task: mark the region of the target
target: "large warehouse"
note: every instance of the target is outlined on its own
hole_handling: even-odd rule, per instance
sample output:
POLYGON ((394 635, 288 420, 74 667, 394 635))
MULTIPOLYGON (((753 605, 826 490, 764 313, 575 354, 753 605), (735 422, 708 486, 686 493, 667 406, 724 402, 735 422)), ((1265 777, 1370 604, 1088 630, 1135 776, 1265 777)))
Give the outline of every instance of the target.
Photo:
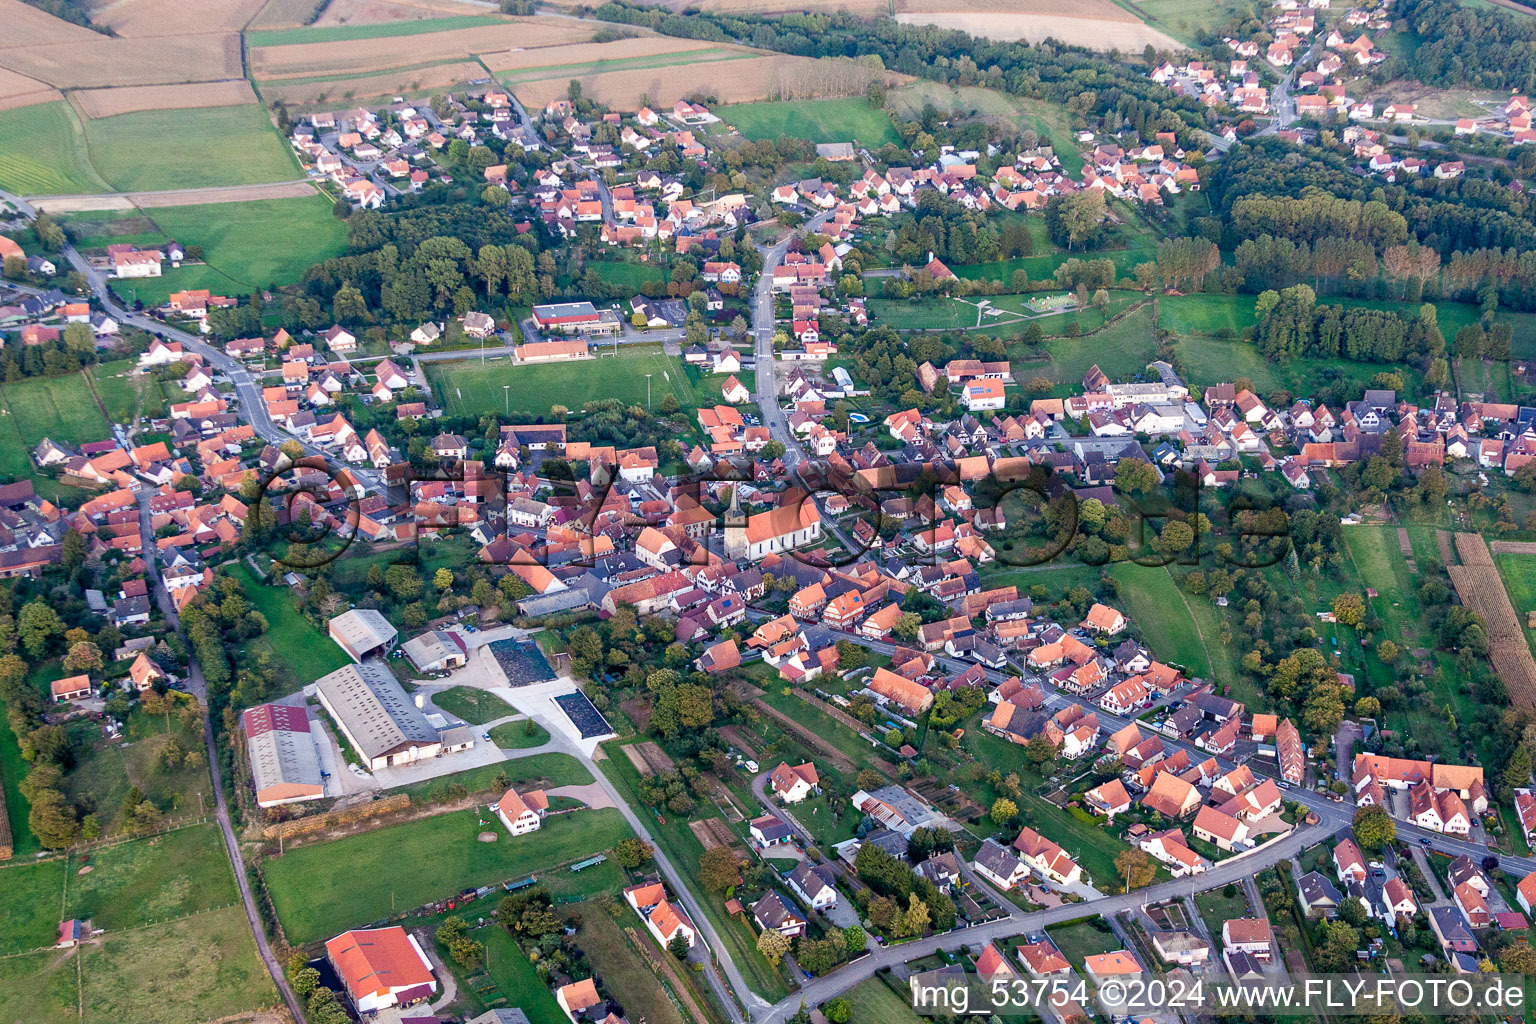
POLYGON ((373 662, 344 667, 320 678, 316 684, 320 702, 370 770, 411 763, 435 756, 441 752, 440 735, 401 687, 388 667, 373 662))
POLYGON ((375 651, 386 652, 394 646, 398 633, 381 613, 374 609, 363 608, 350 610, 331 619, 328 624, 330 636, 356 661, 360 662, 367 656, 375 651))
POLYGON ((324 797, 323 780, 306 708, 302 706, 266 704, 246 709, 239 720, 246 739, 248 758, 258 805, 268 807, 324 797))

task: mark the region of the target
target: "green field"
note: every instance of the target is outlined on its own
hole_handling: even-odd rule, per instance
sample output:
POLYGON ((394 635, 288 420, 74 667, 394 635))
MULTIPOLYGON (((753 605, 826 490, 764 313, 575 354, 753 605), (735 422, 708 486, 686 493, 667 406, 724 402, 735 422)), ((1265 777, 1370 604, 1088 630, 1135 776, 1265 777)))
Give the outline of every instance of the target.
POLYGON ((288 181, 302 177, 295 159, 259 104, 237 106, 137 112, 86 121, 84 125, 91 162, 107 182, 122 191, 148 191, 288 181))
POLYGON ((242 295, 266 286, 294 283, 313 264, 346 252, 347 225, 332 215, 330 203, 319 195, 302 197, 158 208, 149 212, 158 231, 152 235, 140 233, 128 238, 105 236, 83 240, 97 247, 125 240, 142 245, 171 240, 203 247, 205 263, 166 269, 161 277, 114 283, 121 296, 157 305, 175 290, 207 288, 217 293, 242 295))
POLYGON ((913 1007, 911 999, 896 992, 879 977, 871 977, 861 982, 845 994, 854 1011, 854 1020, 861 1023, 866 1022, 884 1024, 919 1024, 932 1018, 919 1015, 913 1007))
POLYGON ((1093 920, 1080 920, 1068 924, 1046 928, 1047 933, 1063 955, 1074 967, 1080 969, 1085 957, 1118 950, 1125 947, 1107 926, 1103 932, 1095 927, 1093 920))
POLYGON ((939 111, 1035 131, 1043 144, 1053 146, 1063 171, 1074 178, 1079 176, 1084 161, 1071 129, 1071 116, 1063 106, 1045 100, 1015 96, 981 86, 952 86, 930 81, 917 81, 887 93, 887 103, 898 118, 917 121, 928 103, 939 111))
POLYGON ((604 73, 672 67, 677 66, 681 56, 690 66, 705 63, 718 63, 757 57, 756 53, 720 47, 687 50, 685 55, 670 53, 616 58, 561 65, 546 65, 501 73, 497 76, 498 80, 510 86, 528 82, 575 77, 585 77, 604 73))
POLYGON ((57 101, 0 111, 0 189, 23 195, 90 193, 105 191, 109 188, 92 166, 79 120, 67 102, 57 101))
POLYGON ((134 375, 131 371, 136 367, 136 359, 124 359, 95 365, 91 370, 95 391, 112 422, 127 424, 135 422, 140 415, 163 416, 167 409, 167 398, 162 383, 157 377, 147 374, 134 375))
POLYGON ((1122 583, 1120 597, 1135 629, 1158 660, 1183 665, 1189 675, 1206 679, 1214 679, 1207 642, 1187 609, 1178 586, 1166 568, 1146 566, 1123 561, 1111 567, 1111 574, 1122 583))
POLYGON ((499 925, 476 933, 486 944, 486 972, 496 984, 496 989, 509 1005, 522 1009, 532 1024, 567 1024, 567 1019, 551 991, 509 933, 499 925))
POLYGON ((366 24, 248 31, 245 36, 246 44, 251 47, 274 46, 405 36, 505 24, 508 19, 495 15, 462 15, 436 18, 366 24))
MULTIPOLYGON (((30 803, 19 790, 19 785, 30 770, 29 764, 22 756, 18 741, 10 726, 8 714, 0 713, 0 786, 3 790, 6 817, 10 827, 14 855, 24 855, 36 852, 41 847, 29 826, 30 803)), ((0 703, 0 712, 4 712, 4 706, 0 703)))
MULTIPOLYGON (((1019 343, 1009 344, 1007 351, 1013 361, 1015 378, 1024 382, 1041 375, 1056 384, 1055 395, 1064 397, 1081 391, 1081 380, 1091 366, 1097 365, 1113 380, 1126 379, 1145 372, 1147 364, 1157 357, 1153 334, 1153 310, 1149 304, 1129 313, 1100 331, 1077 338, 1062 338, 1048 341, 1038 348, 1019 343)), ((1098 319, 1097 311, 1081 314, 1091 320, 1098 319)))
POLYGON ((76 444, 110 438, 110 429, 105 416, 97 405, 83 376, 77 373, 60 377, 30 378, 0 386, 0 475, 8 479, 40 478, 31 457, 32 449, 45 437, 64 444, 76 444))
POLYGON ((1187 337, 1178 340, 1176 346, 1185 366, 1190 369, 1190 383, 1202 386, 1246 377, 1260 395, 1281 389, 1300 395, 1313 394, 1329 377, 1340 376, 1351 383, 1354 390, 1363 389, 1378 372, 1395 370, 1404 373, 1409 393, 1417 393, 1422 376, 1410 367, 1384 364, 1356 363, 1341 359, 1296 359, 1280 364, 1267 362, 1251 343, 1238 340, 1222 340, 1200 337, 1187 337))
POLYGON ((341 648, 300 614, 287 588, 273 582, 261 583, 244 563, 236 563, 229 566, 227 571, 242 582, 250 604, 266 618, 269 627, 266 634, 247 642, 245 652, 268 652, 277 662, 286 667, 295 684, 307 684, 350 663, 350 659, 341 648))
POLYGON ((115 1024, 131 1020, 137 1024, 195 1024, 273 1005, 277 994, 259 958, 243 908, 230 907, 137 930, 109 931, 96 943, 71 952, 53 950, 0 960, 0 1019, 42 1024, 115 1024))
POLYGON ((465 686, 455 686, 433 695, 432 702, 440 709, 458 717, 468 723, 478 725, 515 714, 515 710, 500 697, 487 691, 465 686))
POLYGON ((784 137, 800 138, 815 143, 856 142, 865 147, 876 148, 888 143, 899 144, 900 139, 886 114, 860 98, 734 104, 718 108, 714 112, 737 129, 743 136, 754 141, 784 137))
POLYGON ((511 838, 497 820, 483 827, 484 811, 459 811, 396 825, 330 842, 295 848, 263 865, 267 886, 289 942, 299 944, 326 938, 344 929, 372 922, 436 899, 445 898, 466 887, 510 881, 609 849, 631 833, 617 809, 605 808, 549 817, 538 832, 511 838), (475 838, 481 830, 495 833, 498 841, 483 844, 475 838))
POLYGON ((679 358, 666 356, 658 348, 636 353, 633 346, 623 346, 618 356, 563 363, 516 365, 502 359, 483 364, 475 359, 428 364, 427 371, 434 393, 449 415, 477 415, 509 409, 542 414, 557 404, 574 411, 591 401, 616 398, 630 405, 646 406, 648 372, 652 408, 658 406, 670 389, 685 410, 718 402, 718 384, 694 384, 692 376, 698 372, 685 367, 679 358))
POLYGON ((1249 13, 1252 5, 1236 0, 1208 0, 1194 5, 1185 0, 1117 0, 1120 6, 1133 13, 1150 25, 1187 44, 1194 44, 1198 33, 1212 34, 1224 26, 1234 17, 1240 17, 1249 13))
POLYGON ((1057 252, 985 263, 950 266, 957 277, 969 280, 995 280, 1011 284, 1013 272, 1023 269, 1031 281, 1047 281, 1052 279, 1057 269, 1069 259, 1075 258, 1084 261, 1108 259, 1114 263, 1118 276, 1126 278, 1136 264, 1154 260, 1156 253, 1155 240, 1148 241, 1137 238, 1132 240, 1123 248, 1070 252, 1057 252))
POLYGON ((0 918, 6 922, 6 927, 0 935, 0 957, 52 944, 63 907, 63 895, 67 866, 63 857, 34 862, 14 860, 0 869, 0 918))
POLYGON ((620 927, 631 928, 648 947, 649 955, 659 960, 669 954, 657 948, 642 922, 627 906, 623 906, 618 921, 599 905, 580 906, 583 922, 578 937, 580 944, 591 959, 596 971, 610 991, 622 994, 627 1016, 654 1024, 686 1024, 687 1020, 680 1011, 657 972, 653 971, 626 937, 620 927))
MULTIPOLYGON (((1517 618, 1522 618, 1527 611, 1536 610, 1536 556, 1510 553, 1501 553, 1493 556, 1512 604, 1516 611, 1517 618)), ((1536 651, 1536 642, 1530 629, 1523 632, 1536 651)))
POLYGON ((549 740, 549 734, 534 722, 534 735, 528 735, 525 730, 530 718, 520 721, 509 722, 493 727, 490 731, 491 741, 500 749, 518 749, 542 746, 549 740))
POLYGON ((197 813, 199 809, 214 806, 206 763, 168 768, 161 762, 160 753, 173 736, 184 751, 202 749, 202 728, 200 720, 184 725, 176 716, 158 717, 136 711, 129 717, 127 743, 105 742, 93 722, 72 723, 68 728, 75 752, 75 766, 66 777, 65 793, 76 806, 95 807, 104 837, 118 833, 123 804, 130 787, 135 787, 147 798, 176 817, 197 813))
POLYGON ((665 267, 656 263, 643 264, 636 262, 595 261, 587 263, 587 267, 608 283, 622 286, 639 291, 642 286, 649 282, 665 282, 667 278, 667 271, 665 267))

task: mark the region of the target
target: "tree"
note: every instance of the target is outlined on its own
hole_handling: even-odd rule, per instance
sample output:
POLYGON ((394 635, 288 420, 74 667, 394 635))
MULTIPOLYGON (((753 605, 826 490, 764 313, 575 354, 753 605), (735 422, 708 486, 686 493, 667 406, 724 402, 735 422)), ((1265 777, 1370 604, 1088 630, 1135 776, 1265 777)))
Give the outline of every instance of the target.
POLYGON ((682 961, 687 959, 690 948, 687 936, 680 931, 675 934, 668 944, 668 949, 675 959, 682 961))
POLYGON ((454 580, 454 574, 451 568, 443 567, 436 570, 434 577, 434 585, 437 590, 445 592, 453 586, 454 580))
POLYGON ((1360 808, 1354 813, 1353 824, 1355 836, 1361 847, 1366 850, 1377 851, 1382 850, 1394 843, 1397 837, 1397 829, 1394 821, 1384 808, 1372 805, 1360 808))
POLYGON ((103 656, 96 644, 88 641, 81 641, 72 645, 62 661, 62 667, 72 673, 87 673, 101 670, 103 666, 103 656))
POLYGON ((632 837, 620 841, 613 850, 615 858, 621 867, 632 870, 651 860, 654 855, 654 851, 650 844, 638 838, 632 837))
POLYGON ((1340 624, 1356 628, 1363 624, 1365 616, 1365 607, 1363 598, 1359 593, 1347 592, 1337 596, 1332 603, 1332 610, 1335 617, 1340 624))
POLYGON ((851 956, 860 952, 867 946, 867 936, 863 928, 857 925, 853 925, 843 929, 842 934, 846 951, 851 956))
POLYGON ((773 930, 765 930, 759 936, 756 946, 758 951, 772 967, 776 969, 790 949, 791 944, 789 939, 780 932, 773 930))
POLYGON ((849 1024, 852 1016, 852 1009, 848 999, 840 996, 822 1005, 822 1012, 830 1024, 849 1024))
POLYGON ((23 607, 17 621, 17 632, 28 654, 35 660, 43 656, 54 637, 62 634, 64 628, 62 621, 54 610, 39 599, 31 602, 23 607))
POLYGON ((721 846, 704 851, 700 858, 699 879, 706 889, 713 892, 724 892, 740 882, 740 864, 736 854, 730 848, 721 846))
POLYGON ((1149 885, 1155 877, 1157 868, 1147 853, 1139 849, 1132 848, 1123 851, 1116 855, 1114 863, 1118 874, 1125 880, 1127 891, 1149 885))
POLYGON ((1339 917, 1347 923, 1357 928, 1363 925, 1368 917, 1363 903, 1360 898, 1352 896, 1346 899, 1338 908, 1339 917))
POLYGON ((992 805, 989 816, 994 823, 1000 826, 1012 820, 1018 813, 1017 803, 1006 797, 999 797, 992 805))

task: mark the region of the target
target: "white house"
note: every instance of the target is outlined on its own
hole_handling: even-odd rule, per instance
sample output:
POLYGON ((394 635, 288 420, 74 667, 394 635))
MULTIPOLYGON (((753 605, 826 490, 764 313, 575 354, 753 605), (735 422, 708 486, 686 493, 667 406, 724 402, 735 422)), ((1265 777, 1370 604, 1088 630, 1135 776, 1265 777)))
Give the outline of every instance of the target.
POLYGON ((541 825, 541 813, 533 807, 513 789, 509 789, 499 801, 493 805, 494 812, 511 834, 515 836, 527 834, 538 830, 541 825))

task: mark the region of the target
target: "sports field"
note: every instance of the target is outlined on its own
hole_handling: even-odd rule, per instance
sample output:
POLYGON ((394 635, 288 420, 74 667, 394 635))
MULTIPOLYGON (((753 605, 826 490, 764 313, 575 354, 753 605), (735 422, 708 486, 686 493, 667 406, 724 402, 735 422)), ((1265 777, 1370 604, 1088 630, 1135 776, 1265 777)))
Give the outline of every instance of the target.
POLYGON ((805 139, 815 143, 856 141, 863 146, 876 147, 900 141, 887 115, 860 98, 736 104, 719 108, 714 112, 751 140, 774 139, 784 136, 805 139))
POLYGON ((347 226, 332 215, 330 203, 318 196, 157 208, 143 212, 158 231, 137 233, 130 238, 97 237, 87 240, 98 247, 124 240, 143 245, 173 239, 184 245, 202 245, 205 263, 166 269, 161 277, 138 279, 114 284, 120 295, 156 305, 173 291, 205 287, 217 293, 243 295, 272 284, 281 285, 295 283, 311 265, 345 252, 347 226))
POLYGON ((464 810, 413 821, 330 842, 300 847, 263 864, 268 889, 290 943, 306 943, 360 925, 454 894, 463 888, 513 880, 610 849, 631 832, 617 809, 607 808, 550 816, 536 832, 514 838, 483 810, 464 810), (497 834, 496 842, 480 843, 476 835, 484 830, 497 834), (396 870, 401 864, 414 865, 410 872, 396 870))
POLYGON ((653 409, 671 392, 685 410, 714 402, 715 391, 703 383, 696 385, 680 358, 666 356, 657 348, 635 353, 629 346, 620 348, 620 355, 565 363, 517 365, 502 359, 485 363, 471 357, 461 361, 429 364, 428 374, 436 397, 450 415, 475 415, 513 410, 543 414, 556 404, 577 411, 587 402, 612 398, 643 407, 647 404, 647 373, 653 409))
POLYGON ((84 122, 90 159, 105 180, 121 191, 150 191, 287 181, 303 177, 295 160, 272 125, 265 109, 256 103, 238 106, 138 112, 84 122))
POLYGON ((21 195, 90 193, 110 190, 91 165, 83 131, 75 114, 66 102, 57 101, 0 111, 0 188, 21 195))

